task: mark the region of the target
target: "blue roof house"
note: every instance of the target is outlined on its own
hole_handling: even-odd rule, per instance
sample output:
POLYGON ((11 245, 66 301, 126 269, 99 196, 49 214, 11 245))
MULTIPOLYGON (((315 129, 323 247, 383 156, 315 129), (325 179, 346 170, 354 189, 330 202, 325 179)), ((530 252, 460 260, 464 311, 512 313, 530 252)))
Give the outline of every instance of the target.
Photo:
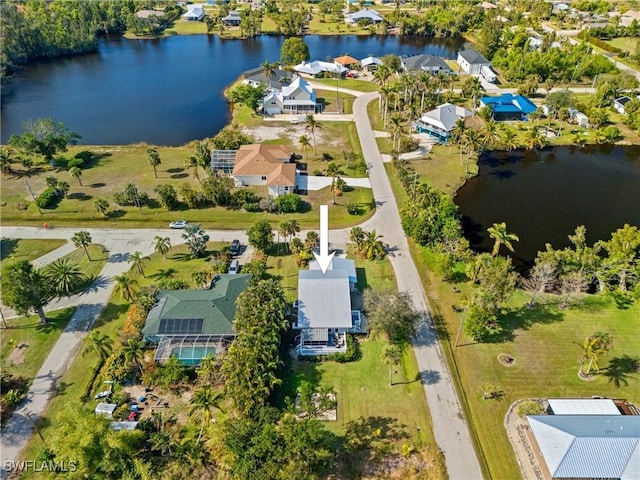
POLYGON ((537 110, 536 105, 532 103, 529 99, 521 95, 514 95, 507 93, 500 96, 487 96, 481 98, 481 105, 490 107, 492 111, 492 118, 497 121, 527 120, 527 116, 537 110))

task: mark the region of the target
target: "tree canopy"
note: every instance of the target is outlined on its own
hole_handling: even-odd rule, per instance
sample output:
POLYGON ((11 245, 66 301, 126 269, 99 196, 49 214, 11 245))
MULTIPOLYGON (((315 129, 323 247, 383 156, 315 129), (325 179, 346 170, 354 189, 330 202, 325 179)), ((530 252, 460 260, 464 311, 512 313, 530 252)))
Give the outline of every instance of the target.
POLYGON ((280 62, 284 65, 295 65, 310 59, 309 49, 303 38, 297 37, 292 37, 285 40, 281 48, 280 62))
POLYGON ((57 153, 66 151, 68 145, 75 145, 82 136, 66 128, 62 122, 57 123, 50 117, 22 123, 22 133, 12 135, 9 139, 9 143, 13 146, 22 150, 30 154, 42 155, 47 161, 51 160, 57 153))

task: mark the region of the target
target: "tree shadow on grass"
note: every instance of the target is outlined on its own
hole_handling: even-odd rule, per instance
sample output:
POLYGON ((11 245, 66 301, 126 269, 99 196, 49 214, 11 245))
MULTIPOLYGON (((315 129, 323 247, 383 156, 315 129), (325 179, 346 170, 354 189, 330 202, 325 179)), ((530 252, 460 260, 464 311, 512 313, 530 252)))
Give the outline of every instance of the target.
POLYGON ((75 192, 74 193, 70 193, 67 197, 68 199, 72 199, 84 201, 89 200, 93 198, 93 196, 85 193, 83 192, 75 192))
POLYGON ((512 341, 516 338, 518 329, 526 331, 536 324, 540 324, 545 325, 557 323, 564 319, 564 314, 558 311, 554 306, 539 304, 534 308, 530 308, 524 306, 517 310, 513 310, 506 315, 499 317, 498 321, 501 327, 501 331, 495 334, 486 336, 483 340, 484 343, 500 343, 512 341))
POLYGON ((151 275, 148 275, 148 278, 157 279, 159 280, 168 279, 172 278, 177 272, 177 270, 172 268, 168 268, 166 269, 161 269, 157 272, 151 275))
POLYGON ((171 259, 176 261, 183 262, 189 261, 193 259, 190 253, 178 253, 171 255, 171 259))
POLYGON ((11 256, 17 247, 18 243, 18 239, 6 238, 2 238, 0 241, 0 260, 3 260, 8 257, 11 256))
POLYGON ((109 278, 102 275, 98 275, 90 278, 86 281, 84 287, 80 293, 81 295, 89 293, 93 293, 97 292, 101 288, 103 288, 110 284, 112 280, 109 278))
POLYGON ((120 218, 124 216, 125 215, 125 211, 120 209, 116 210, 112 210, 107 212, 106 211, 105 218, 112 219, 120 218))
POLYGON ((608 378, 608 382, 612 384, 616 387, 625 386, 629 385, 629 380, 638 380, 630 374, 637 373, 640 368, 640 359, 637 357, 632 357, 626 354, 625 354, 620 357, 615 357, 610 360, 609 365, 606 369, 601 370, 601 373, 608 378))
POLYGON ((108 303, 104 308, 99 316, 93 325, 93 329, 97 329, 111 321, 117 319, 128 310, 129 306, 128 304, 112 303, 108 303))

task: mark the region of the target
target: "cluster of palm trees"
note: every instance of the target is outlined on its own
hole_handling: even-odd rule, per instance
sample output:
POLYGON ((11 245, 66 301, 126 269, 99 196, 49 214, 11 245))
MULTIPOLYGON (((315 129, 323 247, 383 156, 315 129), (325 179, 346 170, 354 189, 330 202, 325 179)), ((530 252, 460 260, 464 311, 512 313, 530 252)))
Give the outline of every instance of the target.
POLYGON ((374 230, 368 232, 359 227, 355 227, 350 230, 349 239, 354 244, 357 254, 366 259, 371 260, 380 260, 386 256, 386 251, 384 245, 380 239, 383 236, 376 234, 378 233, 374 230))
POLYGON ((319 236, 317 232, 313 231, 308 231, 304 243, 299 237, 293 237, 289 244, 289 250, 295 257, 297 266, 301 267, 307 264, 312 257, 313 250, 319 246, 319 236))

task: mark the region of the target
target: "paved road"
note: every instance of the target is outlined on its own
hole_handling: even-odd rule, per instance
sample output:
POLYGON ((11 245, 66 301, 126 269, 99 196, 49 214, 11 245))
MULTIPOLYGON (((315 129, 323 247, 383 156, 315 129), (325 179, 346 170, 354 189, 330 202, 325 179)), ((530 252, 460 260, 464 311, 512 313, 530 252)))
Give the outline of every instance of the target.
POLYGON ((377 208, 376 214, 361 226, 366 230, 376 230, 391 247, 393 251, 389 258, 396 274, 399 290, 409 292, 417 308, 424 313, 417 338, 414 343, 414 349, 421 374, 433 422, 436 439, 445 456, 449 477, 454 480, 470 480, 481 479, 482 475, 460 404, 439 344, 422 284, 416 267, 410 255, 408 244, 402 228, 398 209, 369 120, 366 107, 369 102, 377 98, 377 93, 373 92, 358 97, 354 102, 354 118, 365 158, 369 169, 369 173, 377 208))

